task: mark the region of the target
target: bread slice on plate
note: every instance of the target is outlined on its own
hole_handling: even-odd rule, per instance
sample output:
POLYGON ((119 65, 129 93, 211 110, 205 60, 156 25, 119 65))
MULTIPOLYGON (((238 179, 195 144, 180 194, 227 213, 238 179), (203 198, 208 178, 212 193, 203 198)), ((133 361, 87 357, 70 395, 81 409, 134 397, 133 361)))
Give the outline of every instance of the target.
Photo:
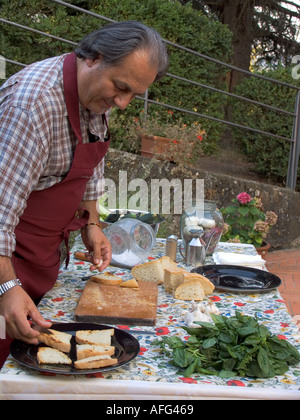
POLYGON ((122 279, 119 277, 110 272, 105 272, 103 273, 91 276, 90 279, 91 280, 98 283, 106 285, 119 285, 122 283, 122 279))
POLYGON ((76 345, 76 348, 77 360, 81 360, 90 357, 102 355, 107 355, 111 356, 114 355, 115 351, 115 347, 113 346, 101 346, 84 344, 82 345, 76 345))
POLYGON ((203 288, 201 284, 198 280, 194 279, 185 282, 178 286, 175 292, 175 298, 183 300, 193 301, 202 301, 205 297, 205 293, 203 288))
POLYGON ((114 365, 118 363, 118 359, 114 358, 109 357, 111 356, 105 355, 99 355, 101 356, 97 356, 89 357, 84 359, 78 360, 74 362, 74 365, 76 369, 95 369, 103 367, 114 365))
POLYGON ((106 329, 104 330, 89 330, 77 331, 75 337, 77 345, 78 344, 88 344, 93 345, 110 346, 111 344, 111 338, 114 334, 114 329, 106 329))
POLYGON ((72 360, 62 352, 56 349, 51 348, 47 347, 39 347, 37 355, 37 359, 39 364, 57 364, 70 365, 72 364, 72 360))
POLYGON ((72 336, 73 335, 62 332, 51 329, 49 330, 53 333, 52 334, 48 334, 42 333, 38 336, 38 340, 43 343, 53 348, 61 351, 65 353, 70 353, 71 349, 71 340, 72 336))

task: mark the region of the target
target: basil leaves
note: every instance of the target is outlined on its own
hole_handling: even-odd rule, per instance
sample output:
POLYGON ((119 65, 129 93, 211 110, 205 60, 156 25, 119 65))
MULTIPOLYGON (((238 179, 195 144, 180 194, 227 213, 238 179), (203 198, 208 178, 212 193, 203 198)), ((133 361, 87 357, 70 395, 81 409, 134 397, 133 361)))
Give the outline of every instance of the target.
POLYGON ((229 378, 235 376, 245 376, 257 378, 268 378, 283 374, 289 369, 289 365, 297 364, 300 359, 300 355, 297 349, 286 340, 280 340, 276 335, 272 335, 268 328, 258 323, 257 318, 246 316, 237 311, 235 316, 229 317, 211 314, 214 323, 196 322, 200 328, 183 328, 190 336, 187 341, 182 341, 178 336, 168 337, 153 341, 151 345, 159 345, 165 354, 172 357, 171 363, 183 370, 184 377, 189 377, 194 373, 209 375, 217 375, 222 378, 229 378))

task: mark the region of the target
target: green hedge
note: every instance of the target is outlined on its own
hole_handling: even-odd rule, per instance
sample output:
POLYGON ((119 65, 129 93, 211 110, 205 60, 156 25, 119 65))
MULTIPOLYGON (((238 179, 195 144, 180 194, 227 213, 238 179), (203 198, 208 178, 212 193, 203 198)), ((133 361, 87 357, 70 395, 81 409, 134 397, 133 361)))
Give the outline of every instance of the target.
MULTIPOLYGON (((291 143, 286 141, 244 130, 234 129, 233 133, 235 140, 249 159, 251 161, 255 163, 256 171, 262 175, 281 183, 285 184, 287 172, 291 143)), ((288 115, 239 100, 232 100, 231 102, 233 109, 233 120, 237 123, 289 138, 292 138, 293 117, 288 115)), ((236 89, 235 93, 242 96, 292 112, 294 111, 296 96, 296 90, 253 77, 249 77, 244 79, 236 89)), ((278 69, 261 73, 271 78, 282 81, 296 86, 300 86, 300 81, 292 78, 292 69, 280 67, 278 69)), ((300 180, 297 186, 298 191, 300 188, 300 180)), ((298 173, 300 176, 300 167, 298 173)))

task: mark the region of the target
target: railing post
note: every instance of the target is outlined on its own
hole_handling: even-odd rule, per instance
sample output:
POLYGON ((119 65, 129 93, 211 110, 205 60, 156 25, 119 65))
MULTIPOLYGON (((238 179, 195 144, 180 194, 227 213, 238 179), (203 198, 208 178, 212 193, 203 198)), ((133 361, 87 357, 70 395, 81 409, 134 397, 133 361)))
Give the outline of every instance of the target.
POLYGON ((294 123, 293 127, 292 140, 289 159, 288 174, 287 172, 286 186, 294 190, 296 189, 296 185, 298 172, 299 159, 300 155, 300 91, 298 90, 295 103, 295 112, 294 123))

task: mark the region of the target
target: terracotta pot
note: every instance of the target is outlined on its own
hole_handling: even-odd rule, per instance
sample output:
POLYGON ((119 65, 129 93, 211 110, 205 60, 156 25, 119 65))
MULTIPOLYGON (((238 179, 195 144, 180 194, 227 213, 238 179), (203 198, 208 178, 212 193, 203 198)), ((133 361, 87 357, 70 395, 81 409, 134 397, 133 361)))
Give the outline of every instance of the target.
POLYGON ((143 134, 141 136, 142 145, 141 143, 141 155, 144 156, 151 158, 155 156, 156 158, 161 160, 165 160, 166 159, 161 156, 162 155, 168 151, 170 147, 173 140, 168 138, 151 135, 143 134))
POLYGON ((271 247, 271 244, 264 242, 263 242, 262 246, 258 248, 256 248, 257 251, 259 255, 261 255, 262 258, 266 258, 265 257, 271 247))

